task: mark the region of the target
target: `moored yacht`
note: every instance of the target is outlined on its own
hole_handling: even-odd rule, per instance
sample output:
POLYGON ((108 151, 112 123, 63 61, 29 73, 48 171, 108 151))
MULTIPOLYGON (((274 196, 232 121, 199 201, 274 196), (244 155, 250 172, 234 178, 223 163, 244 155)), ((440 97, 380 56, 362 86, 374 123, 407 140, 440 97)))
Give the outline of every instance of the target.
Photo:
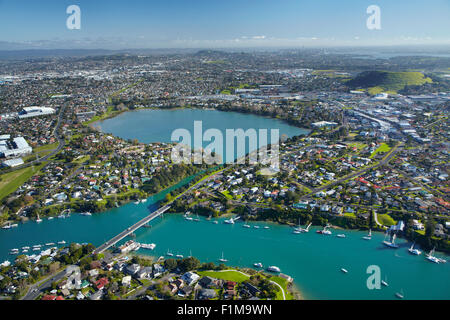
POLYGON ((386 276, 384 280, 381 280, 381 284, 384 286, 388 287, 389 285, 387 281, 387 277, 386 276))
POLYGON ((367 235, 363 237, 362 238, 362 239, 367 240, 371 240, 372 236, 372 233, 370 228, 369 231, 368 235, 367 235))
POLYGON ((234 224, 235 223, 233 218, 231 218, 227 220, 224 220, 224 223, 227 224, 234 224))
POLYGON ((403 299, 404 298, 404 294, 402 288, 399 293, 395 293, 395 296, 400 299, 403 299))
MULTIPOLYGON (((383 241, 383 244, 388 247, 396 249, 400 247, 396 244, 395 243, 396 235, 394 232, 391 238, 391 241, 386 241, 388 240, 383 241)), ((389 233, 385 234, 388 235, 388 234, 389 233)))
POLYGON ((153 243, 151 244, 140 244, 140 247, 144 249, 153 250, 154 250, 156 246, 157 245, 153 243))
POLYGON ((36 222, 38 223, 41 223, 42 222, 42 218, 41 220, 38 213, 37 218, 36 222))
POLYGON ((222 257, 218 260, 221 262, 228 262, 228 260, 224 258, 224 255, 222 251, 222 257))
POLYGON ((415 244, 415 241, 410 248, 408 250, 411 254, 416 255, 420 255, 422 252, 419 250, 414 248, 415 244))
POLYGON ((11 229, 12 227, 11 223, 8 224, 2 227, 2 229, 11 229))
POLYGON ((435 248, 433 248, 426 257, 426 259, 430 261, 431 262, 438 264, 440 263, 440 259, 435 257, 434 258, 434 254, 435 248))
POLYGON ((328 226, 326 226, 321 230, 319 230, 315 233, 326 235, 331 235, 332 233, 332 232, 328 230, 328 226))
POLYGON ((346 235, 344 234, 339 234, 335 237, 342 238, 346 238, 346 235))
POLYGON ((278 273, 281 272, 280 268, 279 268, 276 266, 270 266, 266 269, 270 272, 278 273))
POLYGON ((254 263, 254 267, 260 268, 264 268, 263 267, 262 263, 254 263))

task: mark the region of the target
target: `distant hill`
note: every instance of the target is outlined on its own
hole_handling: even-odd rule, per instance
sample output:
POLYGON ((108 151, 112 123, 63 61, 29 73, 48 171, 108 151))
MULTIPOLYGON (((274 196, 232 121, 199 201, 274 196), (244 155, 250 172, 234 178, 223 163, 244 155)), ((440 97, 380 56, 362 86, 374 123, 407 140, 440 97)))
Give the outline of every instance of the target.
POLYGON ((376 94, 381 92, 392 93, 396 93, 407 86, 414 85, 421 85, 432 82, 431 78, 425 77, 421 72, 400 72, 378 71, 366 71, 359 74, 354 78, 345 83, 352 89, 366 89, 371 94, 376 94))

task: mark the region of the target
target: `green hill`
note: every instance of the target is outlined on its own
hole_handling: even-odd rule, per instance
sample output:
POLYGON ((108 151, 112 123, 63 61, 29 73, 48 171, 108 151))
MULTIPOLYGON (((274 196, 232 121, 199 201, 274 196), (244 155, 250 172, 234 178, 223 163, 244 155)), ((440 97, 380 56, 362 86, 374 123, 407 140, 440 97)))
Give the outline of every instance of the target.
POLYGON ((375 94, 383 92, 390 93, 396 93, 408 85, 421 85, 432 82, 431 78, 425 77, 421 72, 400 72, 378 71, 366 71, 359 74, 353 79, 347 82, 346 85, 353 89, 367 89, 370 94, 375 94))

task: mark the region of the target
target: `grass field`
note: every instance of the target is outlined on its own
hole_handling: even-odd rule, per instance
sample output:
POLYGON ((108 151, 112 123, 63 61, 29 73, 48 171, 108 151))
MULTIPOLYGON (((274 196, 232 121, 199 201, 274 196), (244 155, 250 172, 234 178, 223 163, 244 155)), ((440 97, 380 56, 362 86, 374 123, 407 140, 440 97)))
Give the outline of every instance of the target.
POLYGON ((378 221, 382 224, 388 226, 396 225, 396 221, 391 217, 387 214, 381 214, 379 215, 378 216, 378 221))
POLYGON ((365 71, 346 83, 348 85, 353 89, 364 88, 368 90, 369 94, 374 95, 383 92, 394 94, 408 85, 421 85, 432 82, 431 78, 426 77, 420 72, 400 72, 378 71, 365 71))
POLYGON ((371 159, 375 157, 378 153, 386 153, 390 151, 392 149, 386 143, 382 143, 379 148, 378 148, 373 152, 369 158, 371 159))
POLYGON ((38 155, 38 157, 41 158, 49 154, 58 147, 58 143, 57 142, 55 143, 46 145, 38 147, 33 149, 33 154, 26 156, 22 158, 24 162, 26 162, 30 160, 35 160, 36 158, 37 153, 38 155))
MULTIPOLYGON (((292 300, 293 298, 291 294, 289 293, 287 288, 288 282, 286 279, 276 276, 272 276, 274 277, 270 277, 269 280, 273 281, 280 285, 283 289, 285 293, 286 297, 286 300, 292 300)), ((280 290, 277 292, 277 296, 276 300, 283 300, 283 296, 281 291, 280 290)))
POLYGON ((226 271, 222 272, 212 271, 198 271, 200 272, 196 272, 201 276, 209 276, 214 278, 219 279, 230 281, 233 281, 239 283, 249 279, 249 277, 242 274, 236 271, 226 271))
POLYGON ((34 166, 7 173, 0 176, 0 200, 1 200, 10 194, 15 191, 24 183, 40 170, 44 165, 43 163, 39 166, 34 166))

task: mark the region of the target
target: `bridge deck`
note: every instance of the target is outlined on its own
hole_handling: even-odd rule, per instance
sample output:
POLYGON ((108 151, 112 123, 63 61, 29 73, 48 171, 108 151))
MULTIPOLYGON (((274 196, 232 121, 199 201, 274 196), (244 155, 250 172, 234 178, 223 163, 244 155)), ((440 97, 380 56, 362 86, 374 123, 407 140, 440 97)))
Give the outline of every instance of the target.
POLYGON ((102 253, 109 248, 114 245, 121 240, 128 236, 141 227, 146 224, 153 220, 168 210, 171 206, 167 205, 155 211, 130 227, 123 231, 113 238, 100 246, 94 251, 94 254, 98 254, 102 253))

